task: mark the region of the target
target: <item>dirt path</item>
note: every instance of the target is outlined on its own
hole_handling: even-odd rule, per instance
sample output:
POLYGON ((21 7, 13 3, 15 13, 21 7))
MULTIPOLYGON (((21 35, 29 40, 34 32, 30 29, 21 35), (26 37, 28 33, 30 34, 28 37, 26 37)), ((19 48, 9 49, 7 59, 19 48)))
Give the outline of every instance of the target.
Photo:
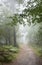
MULTIPOLYGON (((37 62, 37 60, 35 54, 34 55, 33 50, 26 45, 22 45, 20 49, 20 53, 18 55, 17 59, 11 63, 7 65, 38 65, 37 62)), ((5 63, 4 65, 6 65, 5 63)))

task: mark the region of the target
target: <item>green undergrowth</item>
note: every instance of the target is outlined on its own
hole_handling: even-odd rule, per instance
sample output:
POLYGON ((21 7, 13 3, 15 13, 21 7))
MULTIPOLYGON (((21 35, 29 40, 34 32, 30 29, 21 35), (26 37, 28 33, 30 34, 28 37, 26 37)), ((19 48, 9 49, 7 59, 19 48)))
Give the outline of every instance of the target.
POLYGON ((33 50, 37 56, 40 56, 38 57, 42 58, 42 46, 37 45, 33 44, 30 45, 33 50))
POLYGON ((16 59, 17 53, 19 52, 19 48, 11 46, 12 45, 8 46, 9 45, 6 46, 7 45, 1 46, 0 47, 0 62, 7 62, 5 63, 10 62, 14 59, 16 59))

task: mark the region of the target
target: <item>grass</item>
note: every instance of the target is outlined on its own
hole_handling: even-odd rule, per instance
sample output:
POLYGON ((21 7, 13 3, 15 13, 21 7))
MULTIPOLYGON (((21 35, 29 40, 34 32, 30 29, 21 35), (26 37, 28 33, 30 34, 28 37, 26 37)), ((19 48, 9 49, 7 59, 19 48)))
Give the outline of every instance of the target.
POLYGON ((31 45, 30 45, 33 50, 35 54, 41 58, 42 58, 42 46, 38 46, 38 45, 33 44, 31 45))

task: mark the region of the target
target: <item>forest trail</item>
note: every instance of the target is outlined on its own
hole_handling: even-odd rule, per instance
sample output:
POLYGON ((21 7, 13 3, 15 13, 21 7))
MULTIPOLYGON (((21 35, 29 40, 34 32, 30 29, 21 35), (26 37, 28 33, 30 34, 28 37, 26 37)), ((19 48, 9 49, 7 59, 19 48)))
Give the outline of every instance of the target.
MULTIPOLYGON (((38 62, 35 55, 33 51, 30 47, 27 46, 29 45, 25 45, 25 44, 21 46, 20 51, 16 59, 16 60, 9 64, 8 65, 40 65, 36 63, 38 62)), ((6 65, 8 64, 4 64, 6 65)))

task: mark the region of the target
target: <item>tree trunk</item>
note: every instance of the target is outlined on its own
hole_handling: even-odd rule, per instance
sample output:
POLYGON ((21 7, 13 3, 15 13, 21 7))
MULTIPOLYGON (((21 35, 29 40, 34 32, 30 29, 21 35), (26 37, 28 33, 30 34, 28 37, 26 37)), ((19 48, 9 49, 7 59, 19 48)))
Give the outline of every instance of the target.
POLYGON ((15 25, 14 27, 14 46, 17 47, 16 38, 16 34, 15 25))

